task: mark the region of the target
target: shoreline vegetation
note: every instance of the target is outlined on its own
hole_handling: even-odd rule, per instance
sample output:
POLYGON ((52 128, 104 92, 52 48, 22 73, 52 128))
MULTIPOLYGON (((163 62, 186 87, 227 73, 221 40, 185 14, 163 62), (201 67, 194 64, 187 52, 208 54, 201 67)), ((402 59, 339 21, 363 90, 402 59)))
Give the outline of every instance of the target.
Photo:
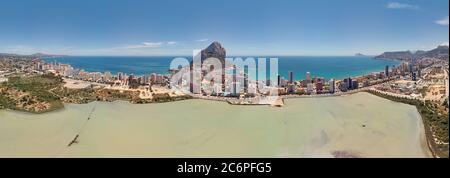
POLYGON ((0 83, 0 109, 7 109, 38 114, 50 112, 64 108, 64 103, 77 104, 85 104, 96 101, 111 102, 119 100, 127 101, 133 104, 159 103, 176 101, 194 98, 188 95, 182 96, 170 96, 166 93, 156 94, 155 93, 151 99, 143 99, 139 98, 139 92, 133 91, 121 91, 101 88, 71 89, 64 87, 64 83, 62 78, 51 73, 40 75, 24 76, 16 75, 9 77, 8 82, 0 83))
POLYGON ((0 108, 29 112, 38 114, 41 113, 49 112, 60 109, 64 107, 63 103, 57 95, 52 91, 56 88, 61 87, 63 81, 61 77, 58 77, 52 74, 45 74, 41 75, 36 75, 24 77, 25 76, 16 75, 10 76, 8 82, 0 83, 0 108))
POLYGON ((421 117, 423 124, 425 128, 425 133, 428 146, 434 157, 443 158, 449 158, 449 144, 448 146, 449 139, 449 135, 448 114, 444 113, 441 113, 436 105, 428 101, 423 101, 415 99, 411 99, 393 96, 385 94, 373 90, 369 90, 365 91, 376 96, 384 98, 393 101, 415 106, 421 117))

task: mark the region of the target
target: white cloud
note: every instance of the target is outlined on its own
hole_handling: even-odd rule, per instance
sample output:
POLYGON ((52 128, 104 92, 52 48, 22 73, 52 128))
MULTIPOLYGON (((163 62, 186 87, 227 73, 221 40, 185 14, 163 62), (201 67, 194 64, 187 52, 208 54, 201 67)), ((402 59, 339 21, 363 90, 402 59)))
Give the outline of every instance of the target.
POLYGON ((141 44, 133 45, 129 45, 122 48, 129 49, 134 49, 151 48, 160 48, 163 44, 163 42, 142 42, 141 44))
POLYGON ((449 42, 445 42, 445 43, 440 44, 440 46, 449 46, 449 42))
POLYGON ((415 10, 419 9, 419 6, 415 5, 407 4, 405 3, 391 2, 387 4, 387 8, 392 9, 408 9, 415 10))
POLYGON ((439 20, 436 20, 435 23, 441 25, 445 26, 449 26, 449 16, 448 16, 444 18, 439 20))
POLYGON ((199 42, 205 42, 210 40, 208 39, 200 39, 195 41, 199 42))
POLYGON ((168 44, 166 45, 177 45, 179 43, 175 41, 170 41, 166 43, 168 44))
POLYGON ((119 48, 128 49, 153 49, 160 48, 166 46, 173 46, 178 44, 178 42, 174 41, 170 41, 166 42, 143 42, 139 44, 133 45, 129 45, 119 48))

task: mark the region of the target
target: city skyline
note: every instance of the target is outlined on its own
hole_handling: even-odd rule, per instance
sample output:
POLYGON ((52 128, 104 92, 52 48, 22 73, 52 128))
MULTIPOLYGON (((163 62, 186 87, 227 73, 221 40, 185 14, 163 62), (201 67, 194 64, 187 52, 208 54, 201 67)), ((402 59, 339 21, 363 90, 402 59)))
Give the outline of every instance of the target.
POLYGON ((135 0, 133 4, 116 1, 76 2, 61 2, 51 0, 25 3, 20 1, 3 1, 5 9, 0 12, 0 20, 3 28, 0 29, 0 52, 23 54, 41 53, 89 56, 147 56, 192 55, 192 49, 199 49, 213 41, 220 41, 226 46, 230 55, 293 55, 316 56, 351 55, 358 53, 377 55, 385 51, 428 50, 443 44, 448 45, 448 0, 423 1, 419 0, 399 1, 395 0, 357 1, 353 0, 331 1, 285 1, 281 3, 274 1, 248 1, 237 3, 233 1, 222 2, 200 1, 156 1, 148 2, 135 0))

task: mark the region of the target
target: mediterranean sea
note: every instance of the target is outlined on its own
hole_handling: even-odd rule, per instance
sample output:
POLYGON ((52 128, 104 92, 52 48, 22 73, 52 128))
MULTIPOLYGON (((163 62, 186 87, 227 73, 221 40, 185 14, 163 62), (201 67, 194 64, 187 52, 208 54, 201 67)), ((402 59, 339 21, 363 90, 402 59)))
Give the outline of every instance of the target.
MULTIPOLYGON (((391 66, 398 65, 402 62, 392 60, 376 59, 366 56, 328 56, 324 57, 316 56, 248 56, 253 58, 264 57, 268 58, 273 57, 277 57, 279 61, 278 65, 280 74, 287 79, 288 73, 291 70, 294 74, 294 79, 299 80, 304 79, 306 72, 310 72, 312 77, 324 77, 325 79, 329 79, 333 78, 340 79, 368 74, 372 72, 379 72, 384 71, 386 65, 391 66)), ((57 62, 69 64, 76 68, 83 69, 90 72, 103 72, 108 71, 114 74, 121 72, 129 74, 140 75, 155 73, 163 74, 168 73, 170 62, 176 57, 184 57, 182 56, 168 56, 136 57, 129 57, 124 56, 120 57, 82 56, 66 56, 68 57, 52 58, 46 58, 46 62, 57 62)), ((190 61, 193 57, 185 57, 190 61)), ((247 57, 241 57, 244 59, 247 57)))

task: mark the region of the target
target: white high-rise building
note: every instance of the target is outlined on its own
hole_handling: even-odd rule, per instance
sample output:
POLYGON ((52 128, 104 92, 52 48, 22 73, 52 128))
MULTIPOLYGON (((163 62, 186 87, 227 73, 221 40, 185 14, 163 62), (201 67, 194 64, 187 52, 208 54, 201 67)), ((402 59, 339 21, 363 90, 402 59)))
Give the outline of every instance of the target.
POLYGON ((314 89, 314 84, 312 83, 308 83, 307 86, 307 93, 312 93, 314 89))
POLYGON ((104 73, 104 79, 103 77, 104 81, 110 81, 112 77, 112 74, 111 73, 107 71, 107 72, 104 73))
POLYGON ((335 79, 331 79, 329 82, 330 88, 330 93, 335 93, 336 89, 335 91, 336 84, 335 83, 335 79))
POLYGON ((123 78, 124 77, 122 72, 118 72, 117 75, 117 80, 122 80, 123 78))

